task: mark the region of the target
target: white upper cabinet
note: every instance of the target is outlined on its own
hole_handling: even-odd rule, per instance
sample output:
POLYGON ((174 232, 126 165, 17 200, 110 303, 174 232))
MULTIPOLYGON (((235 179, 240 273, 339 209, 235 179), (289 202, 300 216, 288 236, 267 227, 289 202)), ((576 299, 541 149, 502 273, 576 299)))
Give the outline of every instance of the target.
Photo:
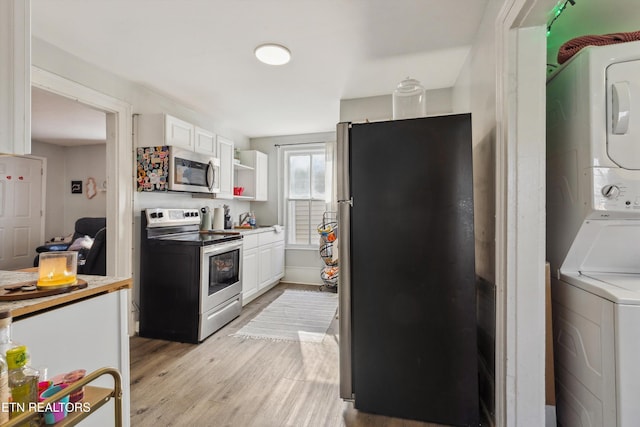
POLYGON ((234 175, 234 143, 233 141, 218 135, 216 138, 216 155, 220 160, 220 191, 216 194, 216 198, 221 199, 233 199, 234 175))
POLYGON ((256 201, 267 201, 268 181, 268 158, 267 154, 254 150, 240 151, 240 157, 241 165, 247 168, 240 168, 236 167, 237 177, 236 185, 244 188, 243 196, 248 197, 256 201))
POLYGON ((216 135, 212 132, 170 115, 162 113, 155 114, 145 114, 137 115, 134 129, 136 142, 136 146, 157 146, 164 145, 177 146, 215 157, 217 157, 217 148, 216 135))
POLYGON ((31 153, 31 47, 30 2, 22 0, 0 0, 0 26, 3 30, 0 47, 0 153, 21 155, 31 153))
POLYGON ((216 135, 209 131, 195 126, 195 151, 205 154, 209 154, 212 156, 219 157, 218 153, 216 149, 216 135))
POLYGON ((169 115, 160 113, 161 114, 143 114, 135 116, 134 131, 136 142, 136 146, 159 146, 166 145, 177 146, 188 149, 194 150, 195 127, 189 123, 169 115))
POLYGON ((178 146, 194 150, 195 128, 192 124, 168 115, 164 115, 165 121, 165 139, 166 145, 178 146))

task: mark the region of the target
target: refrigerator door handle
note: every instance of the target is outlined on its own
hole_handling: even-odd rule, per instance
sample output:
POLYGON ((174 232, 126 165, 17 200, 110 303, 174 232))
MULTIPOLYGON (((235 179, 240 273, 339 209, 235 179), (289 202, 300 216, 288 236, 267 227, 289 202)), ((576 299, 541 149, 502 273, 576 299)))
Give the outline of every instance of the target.
POLYGON ((350 238, 350 212, 353 200, 350 194, 349 167, 349 135, 350 123, 338 123, 337 128, 337 175, 338 185, 337 189, 338 209, 338 221, 340 229, 340 273, 338 279, 339 311, 339 350, 340 364, 340 398, 347 400, 354 400, 352 365, 352 330, 350 262, 351 243, 350 238))

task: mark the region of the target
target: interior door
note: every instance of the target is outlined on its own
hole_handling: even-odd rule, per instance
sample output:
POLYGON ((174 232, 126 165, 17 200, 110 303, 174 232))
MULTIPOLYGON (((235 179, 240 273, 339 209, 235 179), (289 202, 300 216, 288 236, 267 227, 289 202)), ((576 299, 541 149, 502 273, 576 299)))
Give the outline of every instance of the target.
POLYGON ((42 164, 41 160, 23 157, 1 156, 0 161, 0 270, 10 270, 32 266, 36 247, 42 243, 42 164))
POLYGON ((608 105, 607 136, 607 151, 610 158, 617 164, 626 169, 640 169, 640 145, 638 141, 640 137, 640 60, 613 64, 607 68, 607 101, 608 105))

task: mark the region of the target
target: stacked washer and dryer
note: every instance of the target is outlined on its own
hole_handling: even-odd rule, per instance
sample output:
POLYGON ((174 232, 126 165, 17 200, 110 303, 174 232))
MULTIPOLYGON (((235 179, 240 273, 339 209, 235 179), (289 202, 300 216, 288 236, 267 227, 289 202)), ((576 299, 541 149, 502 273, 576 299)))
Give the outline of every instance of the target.
POLYGON ((584 48, 551 77, 547 84, 547 257, 551 264, 554 342, 558 424, 564 427, 585 426, 625 427, 640 426, 640 41, 584 48))

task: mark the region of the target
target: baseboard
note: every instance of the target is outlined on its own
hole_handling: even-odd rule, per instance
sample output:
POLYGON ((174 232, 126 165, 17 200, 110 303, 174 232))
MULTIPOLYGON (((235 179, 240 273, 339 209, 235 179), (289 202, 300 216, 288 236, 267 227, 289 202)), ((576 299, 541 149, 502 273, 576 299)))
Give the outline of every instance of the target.
POLYGON ((556 412, 556 406, 550 405, 546 405, 545 408, 545 427, 556 427, 557 425, 556 412))

